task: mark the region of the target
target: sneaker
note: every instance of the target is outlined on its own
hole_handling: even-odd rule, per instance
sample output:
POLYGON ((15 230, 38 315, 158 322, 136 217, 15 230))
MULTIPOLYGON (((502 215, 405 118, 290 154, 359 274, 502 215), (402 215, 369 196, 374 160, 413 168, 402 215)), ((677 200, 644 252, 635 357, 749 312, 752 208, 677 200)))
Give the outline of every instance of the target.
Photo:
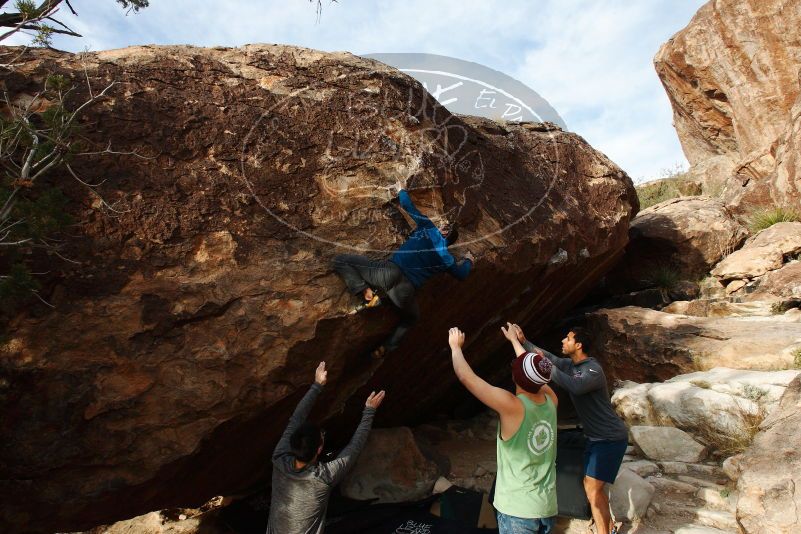
POLYGON ((362 301, 358 304, 352 309, 348 313, 351 315, 355 314, 369 308, 373 308, 379 306, 381 303, 380 297, 375 293, 373 297, 370 301, 362 301))

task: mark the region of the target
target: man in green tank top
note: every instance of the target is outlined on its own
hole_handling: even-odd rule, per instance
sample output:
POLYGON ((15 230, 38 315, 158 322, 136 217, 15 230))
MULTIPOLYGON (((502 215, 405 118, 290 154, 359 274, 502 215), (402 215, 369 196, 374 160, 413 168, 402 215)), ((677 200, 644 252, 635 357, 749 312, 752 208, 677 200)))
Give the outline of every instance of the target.
POLYGON ((497 474, 494 503, 496 509, 500 534, 548 534, 552 532, 557 511, 555 460, 556 454, 556 395, 547 384, 550 380, 552 363, 543 356, 525 351, 519 342, 514 330, 501 328, 503 335, 514 345, 516 357, 512 363, 512 377, 515 384, 515 393, 493 386, 476 375, 466 361, 462 351, 466 335, 455 327, 448 332, 454 370, 461 383, 481 402, 498 413, 500 419, 497 440, 497 474))

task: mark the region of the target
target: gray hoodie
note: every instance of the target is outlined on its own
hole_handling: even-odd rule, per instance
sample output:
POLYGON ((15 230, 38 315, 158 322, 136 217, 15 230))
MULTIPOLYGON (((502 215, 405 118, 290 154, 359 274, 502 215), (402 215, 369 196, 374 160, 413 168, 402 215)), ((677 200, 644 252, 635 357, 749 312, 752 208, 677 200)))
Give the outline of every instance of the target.
POLYGON ((628 439, 628 431, 626 425, 615 412, 611 404, 604 372, 598 361, 590 357, 575 365, 570 358, 562 358, 540 348, 527 340, 523 345, 528 352, 540 352, 553 363, 552 381, 569 392, 585 434, 591 440, 615 441, 628 439))
POLYGON ((272 496, 267 530, 267 534, 316 534, 324 532, 324 523, 329 496, 335 485, 339 483, 353 466, 367 439, 375 412, 375 408, 365 407, 361 421, 350 442, 333 461, 307 465, 297 470, 294 465, 295 458, 290 452, 290 436, 306 419, 323 386, 315 383, 299 403, 273 454, 272 496))

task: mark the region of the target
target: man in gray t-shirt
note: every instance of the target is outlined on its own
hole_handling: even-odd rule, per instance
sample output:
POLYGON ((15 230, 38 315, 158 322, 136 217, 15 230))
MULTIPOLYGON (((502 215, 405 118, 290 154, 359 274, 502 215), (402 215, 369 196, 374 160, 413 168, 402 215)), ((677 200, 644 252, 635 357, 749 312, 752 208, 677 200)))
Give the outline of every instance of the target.
POLYGON ((331 492, 353 466, 367 440, 375 412, 385 397, 385 391, 371 393, 366 402, 361 421, 350 442, 333 461, 319 463, 318 459, 323 449, 324 434, 317 425, 305 421, 328 378, 325 363, 321 362, 315 371, 315 382, 297 406, 273 454, 272 496, 267 530, 267 534, 316 534, 324 532, 324 523, 328 501, 331 492))
POLYGON ((544 355, 554 364, 551 380, 568 392, 581 422, 587 441, 584 460, 585 473, 584 486, 592 511, 598 534, 613 534, 617 531, 611 517, 605 483, 614 483, 628 444, 628 430, 625 424, 615 412, 611 404, 604 372, 599 362, 588 355, 591 348, 591 339, 587 331, 580 327, 571 328, 562 342, 562 352, 567 358, 558 357, 538 347, 526 339, 519 325, 508 325, 516 331, 518 339, 526 350, 544 355))

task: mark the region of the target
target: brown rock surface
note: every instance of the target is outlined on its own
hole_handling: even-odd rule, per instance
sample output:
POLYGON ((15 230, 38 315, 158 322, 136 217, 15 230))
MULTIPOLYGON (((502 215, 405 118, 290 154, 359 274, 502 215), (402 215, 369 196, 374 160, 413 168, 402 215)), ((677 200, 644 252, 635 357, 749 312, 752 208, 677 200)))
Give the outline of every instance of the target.
POLYGON ((726 202, 744 210, 753 204, 773 204, 798 205, 801 200, 797 144, 801 141, 801 110, 799 76, 801 61, 801 12, 796 2, 781 0, 712 0, 701 7, 688 26, 665 43, 655 57, 655 67, 673 105, 675 127, 694 174, 704 179, 708 185, 725 182, 726 202))
POLYGON ((436 481, 440 474, 435 464, 427 459, 418 448, 411 430, 407 427, 376 429, 371 432, 366 445, 355 466, 341 484, 341 491, 344 496, 359 500, 378 499, 378 502, 387 503, 410 502, 424 498, 430 495, 436 481))
POLYGON ((777 297, 781 299, 801 299, 801 261, 792 261, 785 264, 780 268, 769 272, 758 279, 758 283, 755 291, 746 297, 747 300, 768 299, 772 297, 777 297))
POLYGON ((595 354, 603 364, 608 380, 631 380, 638 383, 663 381, 680 374, 717 367, 764 370, 792 368, 794 350, 801 345, 801 324, 788 320, 783 320, 782 316, 709 318, 678 315, 642 308, 626 307, 615 309, 602 309, 587 315, 587 324, 596 335, 595 354))
POLYGON ((508 364, 492 356, 506 344, 498 333, 499 322, 513 317, 534 334, 576 303, 620 255, 637 202, 631 181, 619 168, 577 136, 544 124, 507 125, 452 116, 412 79, 384 65, 343 53, 324 53, 292 47, 259 45, 239 48, 140 47, 79 55, 30 49, 0 81, 14 102, 40 91, 46 72, 59 72, 76 81, 75 103, 87 98, 86 77, 96 91, 114 81, 108 98, 85 112, 84 131, 94 146, 124 153, 76 158, 75 167, 90 184, 106 180, 96 191, 118 211, 110 212, 85 188, 75 183, 67 190, 77 224, 64 255, 80 265, 46 259, 42 293, 56 308, 34 307, 9 320, 10 341, 0 350, 0 395, 3 411, 0 457, 0 524, 32 530, 73 530, 174 506, 194 506, 214 495, 235 493, 268 475, 270 452, 320 359, 329 362, 329 384, 313 416, 328 425, 332 442, 348 438, 368 388, 381 384, 389 392, 376 424, 402 426, 458 401, 461 390, 444 355, 446 329, 456 323, 466 331, 472 363, 486 371, 508 364), (417 294, 424 321, 405 338, 402 348, 379 363, 364 356, 393 327, 397 316, 386 306, 354 317, 344 315, 351 300, 328 264, 335 253, 359 251, 382 257, 401 242, 409 227, 390 200, 389 186, 404 181, 421 210, 460 221, 462 238, 456 256, 469 249, 480 258, 470 279, 461 283, 442 275, 417 294))
POLYGON ((797 533, 801 527, 801 492, 798 487, 798 482, 801 478, 801 434, 798 430, 801 426, 801 377, 797 377, 787 388, 777 409, 773 411, 763 423, 751 446, 738 461, 739 475, 737 486, 739 493, 736 512, 737 521, 745 534, 767 533, 784 534, 797 533))
POLYGON ((630 287, 636 288, 639 280, 645 285, 655 269, 662 267, 672 267, 680 275, 694 279, 706 273, 725 256, 738 248, 749 234, 746 228, 739 223, 719 200, 706 197, 681 197, 660 203, 639 212, 632 222, 629 241, 624 257, 607 279, 626 278, 630 287))
POLYGON ((801 222, 781 222, 773 225, 761 231, 747 241, 743 247, 727 256, 711 270, 711 274, 725 283, 732 280, 752 279, 781 268, 789 258, 793 258, 801 252, 801 222))

